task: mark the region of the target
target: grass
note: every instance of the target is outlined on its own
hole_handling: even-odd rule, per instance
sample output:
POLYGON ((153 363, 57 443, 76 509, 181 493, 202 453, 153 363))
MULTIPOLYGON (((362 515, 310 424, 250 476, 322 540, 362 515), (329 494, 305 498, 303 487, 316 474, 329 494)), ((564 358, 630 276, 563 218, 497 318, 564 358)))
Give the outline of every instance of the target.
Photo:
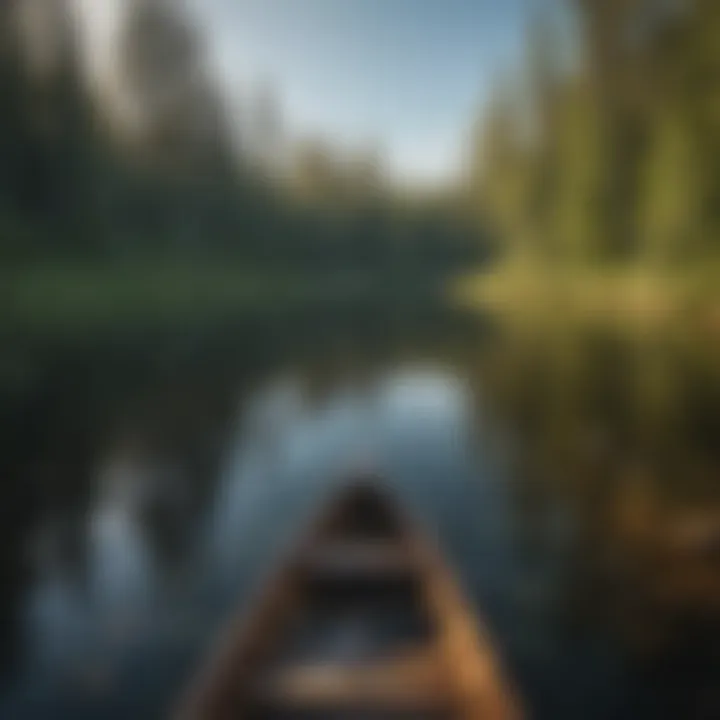
POLYGON ((465 306, 481 308, 526 322, 565 322, 600 323, 634 330, 666 327, 670 324, 688 323, 696 327, 720 332, 720 262, 709 262, 702 265, 662 270, 638 264, 621 266, 561 265, 544 266, 530 263, 508 262, 484 273, 472 273, 459 278, 450 289, 454 300, 465 306))
MULTIPOLYGON (((240 315, 353 302, 377 301, 388 295, 409 295, 418 288, 396 277, 383 279, 368 272, 294 272, 252 268, 237 262, 207 261, 197 262, 130 259, 116 262, 48 261, 0 271, 0 321, 4 326, 29 330, 86 330, 205 321, 240 315)), ((572 321, 606 323, 635 330, 683 323, 720 332, 720 262, 662 272, 643 266, 539 265, 509 261, 488 271, 464 274, 450 285, 451 300, 463 306, 487 310, 511 320, 543 324, 572 321)))
POLYGON ((130 261, 110 263, 64 261, 35 264, 0 272, 3 320, 11 326, 26 329, 87 329, 128 325, 192 321, 277 309, 289 309, 304 305, 360 300, 378 292, 378 281, 367 273, 319 274, 261 271, 235 263, 146 262, 130 261))

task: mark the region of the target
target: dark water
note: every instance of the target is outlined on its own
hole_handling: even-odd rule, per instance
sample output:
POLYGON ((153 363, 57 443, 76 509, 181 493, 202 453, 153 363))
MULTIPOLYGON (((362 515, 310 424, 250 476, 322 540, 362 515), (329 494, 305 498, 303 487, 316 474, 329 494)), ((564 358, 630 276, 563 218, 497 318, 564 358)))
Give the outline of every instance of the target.
POLYGON ((74 338, 6 338, 3 366, 0 585, 1 718, 164 718, 225 616, 247 599, 285 545, 350 470, 368 466, 382 472, 405 503, 437 530, 444 550, 485 618, 533 718, 719 718, 720 636, 720 448, 720 354, 711 343, 684 337, 619 337, 606 332, 511 329, 498 322, 436 308, 396 307, 248 320, 199 329, 190 327, 74 338))

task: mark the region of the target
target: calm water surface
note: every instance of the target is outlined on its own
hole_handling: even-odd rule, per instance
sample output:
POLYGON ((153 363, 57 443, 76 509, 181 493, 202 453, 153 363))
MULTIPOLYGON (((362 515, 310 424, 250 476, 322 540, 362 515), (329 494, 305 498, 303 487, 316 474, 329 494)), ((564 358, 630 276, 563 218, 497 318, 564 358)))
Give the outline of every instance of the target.
POLYGON ((711 348, 697 355, 691 343, 617 338, 604 333, 537 333, 447 311, 401 309, 273 319, 216 327, 74 339, 13 338, 3 415, 5 472, 0 600, 2 630, 0 716, 11 718, 163 718, 227 614, 246 601, 288 542, 353 468, 370 467, 382 472, 401 499, 430 525, 490 628, 534 718, 718 718, 719 560, 712 534, 720 524, 719 451, 720 382, 711 348))

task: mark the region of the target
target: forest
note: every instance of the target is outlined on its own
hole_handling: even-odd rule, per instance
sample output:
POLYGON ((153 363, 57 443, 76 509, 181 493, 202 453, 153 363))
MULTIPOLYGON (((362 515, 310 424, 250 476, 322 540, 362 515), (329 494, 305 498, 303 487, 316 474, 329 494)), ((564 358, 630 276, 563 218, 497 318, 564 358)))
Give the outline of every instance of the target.
POLYGON ((30 26, 36 36, 22 30, 20 2, 3 3, 0 72, 0 243, 5 280, 21 320, 54 313, 62 306, 81 312, 88 304, 143 308, 146 303, 172 303, 185 293, 183 312, 205 300, 214 306, 246 300, 262 287, 277 296, 293 286, 301 296, 309 289, 301 276, 340 288, 357 287, 360 294, 381 287, 384 278, 401 276, 414 283, 437 277, 439 269, 475 262, 483 256, 483 240, 471 219, 458 213, 456 199, 444 190, 422 198, 400 196, 385 182, 381 159, 373 150, 350 153, 327 147, 320 138, 300 142, 278 159, 282 142, 279 113, 270 94, 241 110, 243 123, 236 122, 209 69, 200 31, 181 4, 148 0, 132 3, 119 44, 118 73, 124 84, 122 103, 108 101, 93 87, 81 55, 82 46, 71 13, 57 2, 50 34, 39 34, 48 28, 30 26))
POLYGON ((502 240, 504 254, 516 271, 500 274, 492 293, 514 294, 512 277, 519 283, 537 281, 541 293, 547 293, 550 285, 574 280, 577 295, 594 293, 600 297, 594 305, 608 305, 608 295, 629 299, 627 291, 642 287, 652 306, 678 299, 705 306, 717 292, 720 218, 720 4, 711 0, 680 0, 676 2, 637 0, 578 0, 564 4, 560 22, 539 11, 528 26, 525 61, 516 73, 499 82, 488 112, 478 127, 472 194, 502 240))
POLYGON ((163 298, 170 306, 181 288, 195 288, 184 309, 213 294, 219 304, 257 295, 259 288, 303 294, 301 286, 327 284, 369 292, 468 271, 472 298, 496 294, 528 304, 517 286, 535 283, 543 297, 569 277, 592 289, 598 305, 607 305, 608 294, 628 305, 641 277, 653 308, 679 295, 705 305, 714 288, 719 264, 715 239, 720 221, 720 8, 715 1, 578 0, 540 3, 528 19, 525 58, 498 78, 489 105, 475 118, 466 176, 433 190, 403 190, 389 179, 377 148, 340 149, 317 137, 288 143, 277 99, 271 91, 236 110, 216 85, 199 28, 182 4, 137 0, 131 4, 119 43, 118 74, 123 83, 123 102, 110 102, 89 78, 69 4, 53 3, 52 34, 19 22, 21 1, 3 3, 0 69, 0 241, 4 280, 21 319, 44 315, 44 308, 87 306, 87 298, 138 308, 163 298), (486 273, 492 257, 499 272, 486 273))

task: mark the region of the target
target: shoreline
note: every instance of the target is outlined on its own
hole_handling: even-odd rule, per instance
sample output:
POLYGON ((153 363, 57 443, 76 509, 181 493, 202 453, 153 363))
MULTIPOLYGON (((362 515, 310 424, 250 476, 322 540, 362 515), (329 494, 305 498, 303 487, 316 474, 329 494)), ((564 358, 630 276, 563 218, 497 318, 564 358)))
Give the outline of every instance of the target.
POLYGON ((705 266, 674 270, 660 270, 638 264, 610 267, 596 267, 588 265, 560 265, 551 267, 537 264, 504 263, 488 270, 464 274, 453 282, 450 291, 453 301, 464 307, 491 311, 516 322, 541 322, 553 324, 596 324, 637 331, 663 329, 681 324, 720 335, 720 263, 709 263, 705 266))

